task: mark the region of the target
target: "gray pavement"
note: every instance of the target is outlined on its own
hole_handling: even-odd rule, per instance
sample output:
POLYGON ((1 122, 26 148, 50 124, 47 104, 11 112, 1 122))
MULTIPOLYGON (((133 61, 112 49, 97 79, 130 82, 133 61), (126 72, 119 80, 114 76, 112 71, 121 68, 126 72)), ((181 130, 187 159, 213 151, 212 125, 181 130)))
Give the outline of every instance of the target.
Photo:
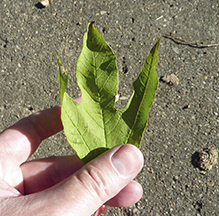
MULTIPOLYGON (((53 0, 52 4, 45 8, 39 8, 36 0, 10 1, 0 0, 0 9, 0 129, 2 130, 34 112, 59 104, 59 97, 57 76, 58 68, 55 52, 59 51, 60 57, 70 76, 69 93, 73 98, 80 95, 75 76, 75 66, 82 47, 82 39, 87 27, 88 22, 94 21, 96 26, 113 49, 117 57, 120 81, 120 91, 122 98, 116 106, 123 106, 132 92, 132 84, 142 68, 144 60, 159 36, 161 41, 157 71, 159 77, 172 73, 176 73, 180 83, 172 87, 161 81, 159 85, 155 100, 150 112, 149 122, 143 140, 141 148, 145 158, 144 168, 137 178, 144 188, 144 194, 141 200, 135 205, 125 208, 108 208, 106 215, 219 215, 219 167, 217 163, 210 171, 202 172, 192 164, 192 157, 195 152, 212 145, 219 149, 219 107, 219 47, 199 48, 178 44, 173 41, 162 36, 171 32, 176 36, 188 41, 209 44, 219 43, 219 2, 215 0, 174 1, 170 0, 145 1, 141 0, 111 1, 87 1, 53 0), (122 72, 127 65, 127 73, 122 72)), ((58 155, 68 155, 73 153, 65 138, 64 133, 60 133, 44 141, 31 159, 58 155)))

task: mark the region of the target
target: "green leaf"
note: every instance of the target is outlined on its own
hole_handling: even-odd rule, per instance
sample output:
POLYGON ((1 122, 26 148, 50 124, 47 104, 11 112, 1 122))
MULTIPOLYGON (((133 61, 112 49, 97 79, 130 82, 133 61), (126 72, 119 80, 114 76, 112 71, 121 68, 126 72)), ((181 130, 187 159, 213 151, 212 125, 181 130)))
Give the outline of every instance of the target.
POLYGON ((107 44, 97 29, 96 29, 91 22, 88 26, 88 30, 84 37, 82 51, 78 59, 76 71, 77 82, 82 94, 82 99, 80 104, 75 101, 65 92, 68 84, 68 75, 61 62, 58 55, 57 56, 60 71, 58 76, 61 102, 61 117, 65 134, 69 143, 76 151, 79 157, 86 163, 105 151, 117 145, 125 143, 132 144, 140 148, 142 137, 148 121, 149 108, 151 107, 158 84, 156 72, 156 65, 158 60, 159 38, 146 59, 142 70, 139 76, 133 85, 134 91, 132 96, 127 104, 124 108, 117 110, 115 107, 115 96, 118 91, 118 72, 116 62, 116 57, 111 48, 107 44))

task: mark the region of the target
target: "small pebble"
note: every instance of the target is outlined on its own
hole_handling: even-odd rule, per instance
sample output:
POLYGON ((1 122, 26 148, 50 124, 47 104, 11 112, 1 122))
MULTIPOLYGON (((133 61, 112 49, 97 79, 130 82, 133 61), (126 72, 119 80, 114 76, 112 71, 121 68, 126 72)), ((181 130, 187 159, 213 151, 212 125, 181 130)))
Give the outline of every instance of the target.
POLYGON ((45 7, 46 7, 53 2, 51 1, 53 0, 41 0, 39 3, 45 7))
POLYGON ((100 14, 102 15, 106 14, 106 11, 101 11, 100 14))
POLYGON ((172 48, 175 53, 178 54, 179 54, 179 51, 178 47, 174 47, 172 48))
POLYGON ((120 96, 118 92, 115 96, 115 102, 118 102, 120 97, 120 96))
POLYGON ((161 80, 167 83, 169 84, 167 85, 178 85, 179 84, 179 80, 177 76, 175 76, 177 75, 173 73, 171 74, 165 74, 162 78, 161 76, 161 80))

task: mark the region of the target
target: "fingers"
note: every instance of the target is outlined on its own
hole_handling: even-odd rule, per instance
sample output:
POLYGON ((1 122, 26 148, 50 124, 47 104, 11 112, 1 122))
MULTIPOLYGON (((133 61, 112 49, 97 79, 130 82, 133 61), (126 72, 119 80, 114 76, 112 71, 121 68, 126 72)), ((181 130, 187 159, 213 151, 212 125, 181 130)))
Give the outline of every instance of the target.
POLYGON ((140 198, 142 193, 140 186, 135 183, 130 181, 136 176, 143 166, 143 157, 139 149, 132 145, 121 145, 115 147, 84 166, 74 174, 68 177, 67 179, 48 189, 40 192, 24 196, 20 196, 15 199, 8 199, 1 210, 4 216, 10 210, 10 215, 14 215, 18 212, 22 215, 68 215, 80 216, 83 215, 90 215, 97 210, 100 206, 108 201, 112 204, 117 204, 125 206, 132 204, 140 198), (135 194, 133 189, 137 189, 135 194), (129 196, 131 195, 135 196, 135 198, 129 196))
POLYGON ((42 140, 62 130, 62 125, 60 117, 61 106, 57 106, 50 109, 45 110, 34 114, 26 118, 22 119, 14 125, 4 131, 0 135, 0 152, 6 153, 8 155, 20 164, 27 160, 30 156, 36 149, 42 140))
MULTIPOLYGON (((75 155, 71 156, 50 157, 27 162, 21 165, 21 168, 24 180, 24 195, 38 192, 46 189, 51 187, 67 178, 74 173, 84 166, 84 163, 75 155)), ((105 204, 116 207, 122 207, 131 205, 136 202, 141 198, 143 192, 141 186, 138 182, 132 181, 124 188, 114 197, 105 204)))
POLYGON ((62 181, 80 169, 84 164, 78 157, 76 154, 72 156, 51 157, 47 158, 39 159, 27 162, 21 165, 22 174, 23 174, 24 183, 23 185, 24 189, 24 193, 25 195, 38 192, 46 189, 62 181))
MULTIPOLYGON (((53 211, 56 206, 62 206, 62 210, 56 208, 57 214, 61 213, 65 208, 66 215, 70 214, 75 215, 90 215, 104 203, 110 200, 109 203, 114 204, 124 205, 124 206, 132 204, 140 198, 142 194, 142 189, 138 188, 141 187, 135 183, 131 183, 128 187, 129 182, 134 178, 141 169, 143 165, 143 157, 139 149, 132 145, 122 145, 115 147, 84 166, 76 173, 48 190, 40 192, 40 196, 36 196, 40 199, 39 202, 47 202, 43 204, 48 207, 47 209, 48 213, 51 213, 49 207, 52 203, 53 207, 53 211), (138 190, 134 193, 133 188, 138 190), (136 197, 130 197, 130 194, 136 197), (118 194, 118 198, 114 197, 118 194), (122 201, 119 199, 125 199, 122 201)), ((34 199, 36 203, 38 200, 34 199)))
POLYGON ((74 100, 79 103, 81 102, 81 97, 77 97, 79 98, 75 98, 74 100))
POLYGON ((139 183, 135 181, 132 181, 124 188, 114 197, 108 201, 107 201, 106 205, 110 206, 119 207, 124 207, 129 206, 137 202, 142 196, 143 192, 142 187, 139 183))
MULTIPOLYGON (((21 120, 1 133, 0 134, 0 153, 2 152, 6 154, 15 160, 19 165, 28 159, 38 147, 42 140, 47 138, 55 134, 63 129, 61 118, 61 106, 57 106, 52 108, 42 111, 36 113, 32 115, 21 120)), ((80 104, 81 97, 74 99, 80 104)))

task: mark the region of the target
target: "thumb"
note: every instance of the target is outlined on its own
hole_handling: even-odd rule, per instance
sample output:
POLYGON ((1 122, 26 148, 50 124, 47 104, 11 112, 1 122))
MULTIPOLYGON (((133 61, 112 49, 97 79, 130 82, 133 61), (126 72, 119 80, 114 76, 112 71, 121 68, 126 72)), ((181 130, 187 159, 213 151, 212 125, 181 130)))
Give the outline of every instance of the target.
POLYGON ((90 215, 98 209, 103 204, 115 196, 136 176, 143 166, 143 156, 139 149, 132 145, 127 144, 123 145, 117 146, 106 152, 84 166, 78 171, 76 173, 52 188, 41 193, 47 193, 43 196, 49 201, 48 206, 52 204, 52 210, 56 209, 57 215, 72 215, 77 216, 90 215))

